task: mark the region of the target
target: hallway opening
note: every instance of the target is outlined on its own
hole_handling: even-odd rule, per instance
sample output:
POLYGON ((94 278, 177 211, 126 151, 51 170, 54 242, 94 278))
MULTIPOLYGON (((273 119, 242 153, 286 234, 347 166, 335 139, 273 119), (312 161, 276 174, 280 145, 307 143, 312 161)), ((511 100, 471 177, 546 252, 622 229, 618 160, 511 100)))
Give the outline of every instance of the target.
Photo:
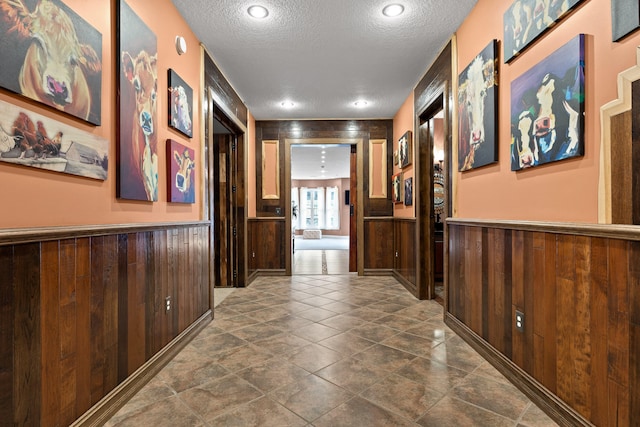
POLYGON ((339 142, 315 141, 305 141, 305 143, 290 145, 290 176, 291 214, 292 274, 347 274, 350 270, 350 248, 352 215, 355 220, 354 203, 350 195, 355 193, 355 188, 351 178, 351 145, 339 142))

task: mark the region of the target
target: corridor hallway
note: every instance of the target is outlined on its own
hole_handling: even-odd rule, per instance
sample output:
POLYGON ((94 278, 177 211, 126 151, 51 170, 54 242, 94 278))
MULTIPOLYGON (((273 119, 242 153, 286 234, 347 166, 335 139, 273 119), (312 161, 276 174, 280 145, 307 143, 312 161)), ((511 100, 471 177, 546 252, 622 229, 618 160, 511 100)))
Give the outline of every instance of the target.
POLYGON ((417 301, 392 277, 360 277, 353 275, 315 275, 286 277, 260 277, 247 288, 236 289, 215 308, 215 319, 105 425, 110 426, 332 426, 492 426, 556 426, 553 422, 442 322, 442 307, 434 301, 417 301))

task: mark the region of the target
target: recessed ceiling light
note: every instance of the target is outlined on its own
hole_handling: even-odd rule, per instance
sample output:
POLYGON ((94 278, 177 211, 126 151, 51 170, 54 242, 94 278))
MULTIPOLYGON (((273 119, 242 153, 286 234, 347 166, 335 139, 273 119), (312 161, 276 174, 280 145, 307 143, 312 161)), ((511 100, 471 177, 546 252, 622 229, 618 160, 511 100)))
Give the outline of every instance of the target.
POLYGON ((357 107, 360 108, 364 107, 368 105, 368 102, 363 100, 359 100, 361 101, 357 101, 353 104, 357 107))
POLYGON ((404 6, 400 4, 390 4, 386 6, 385 6, 382 11, 383 15, 387 16, 388 17, 394 17, 398 16, 402 14, 404 10, 404 6))
POLYGON ((291 101, 285 101, 281 103, 281 106, 284 108, 292 108, 296 105, 291 101))
POLYGON ((269 13, 267 9, 265 7, 258 5, 251 5, 247 10, 248 14, 252 17, 258 19, 262 19, 267 17, 269 13))

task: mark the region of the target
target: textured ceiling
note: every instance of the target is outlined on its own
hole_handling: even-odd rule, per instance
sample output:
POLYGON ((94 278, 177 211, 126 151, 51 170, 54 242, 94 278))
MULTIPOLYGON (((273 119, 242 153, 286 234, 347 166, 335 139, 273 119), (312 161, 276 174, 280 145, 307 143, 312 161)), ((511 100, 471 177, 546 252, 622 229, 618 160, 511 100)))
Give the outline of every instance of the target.
POLYGON ((406 9, 400 17, 388 18, 382 15, 382 8, 395 0, 173 0, 174 4, 257 120, 280 119, 339 119, 392 118, 445 44, 478 0, 398 0, 406 9), (262 20, 252 19, 246 12, 251 4, 260 4, 268 8, 269 16, 262 20), (368 100, 366 108, 356 108, 353 103, 360 99, 368 100), (286 100, 294 102, 294 108, 285 109, 280 104, 286 100))

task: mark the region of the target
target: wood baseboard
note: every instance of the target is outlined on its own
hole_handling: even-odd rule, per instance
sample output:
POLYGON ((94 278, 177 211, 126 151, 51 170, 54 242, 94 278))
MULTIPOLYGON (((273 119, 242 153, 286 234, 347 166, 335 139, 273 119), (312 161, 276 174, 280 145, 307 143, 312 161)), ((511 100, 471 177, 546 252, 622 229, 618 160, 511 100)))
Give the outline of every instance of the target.
POLYGON ((365 267, 363 274, 363 275, 368 276, 393 276, 395 272, 391 269, 366 269, 365 267))
POLYGON ((594 427, 594 425, 556 396, 526 372, 493 347, 450 313, 445 313, 445 323, 457 334, 500 372, 535 404, 557 423, 562 426, 571 427, 581 426, 588 427, 594 427))
POLYGON ((392 273, 393 277, 397 279, 412 295, 416 296, 416 298, 418 297, 417 293, 417 289, 415 284, 409 281, 396 270, 392 270, 392 273))
POLYGON ((119 385, 74 422, 71 427, 95 427, 104 425, 111 418, 170 361, 205 327, 214 319, 210 309, 197 320, 119 385))

